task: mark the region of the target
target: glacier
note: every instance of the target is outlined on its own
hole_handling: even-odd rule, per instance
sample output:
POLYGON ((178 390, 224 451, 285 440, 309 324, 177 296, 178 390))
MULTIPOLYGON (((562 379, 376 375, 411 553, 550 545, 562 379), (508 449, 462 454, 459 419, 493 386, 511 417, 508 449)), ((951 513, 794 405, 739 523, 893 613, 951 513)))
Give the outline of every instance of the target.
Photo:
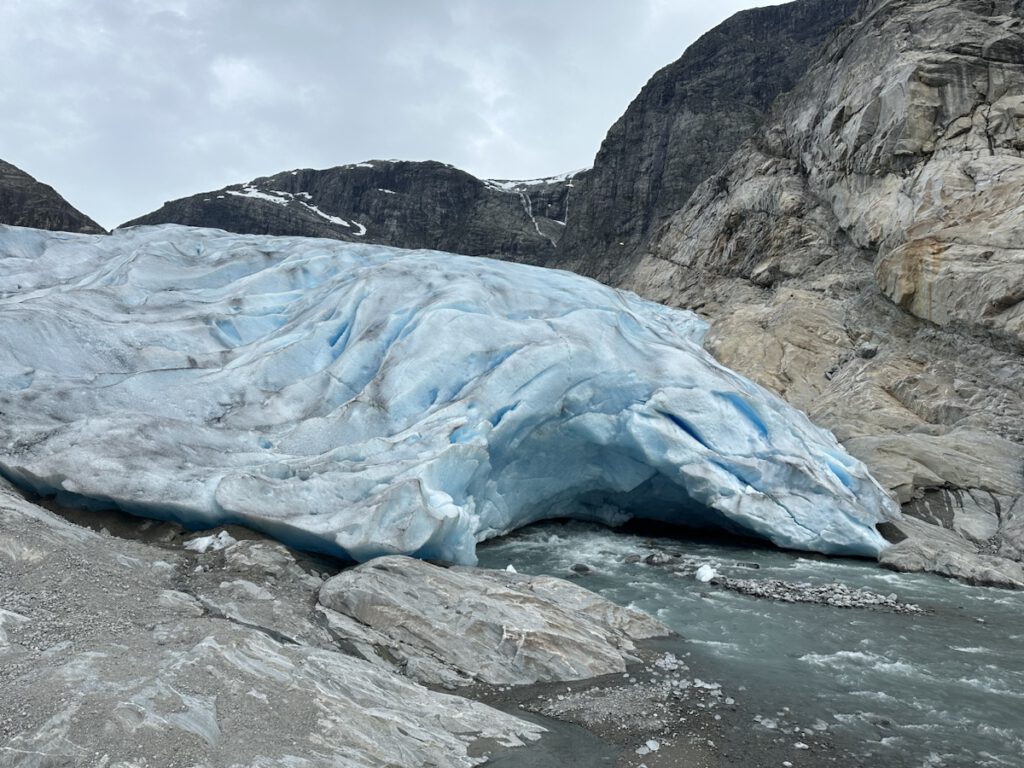
POLYGON ((756 535, 784 548, 874 557, 886 544, 874 526, 899 514, 896 504, 834 437, 777 397, 719 364, 701 347, 706 324, 694 314, 659 305, 569 273, 480 258, 315 239, 250 236, 164 224, 95 237, 0 226, 0 474, 25 488, 78 505, 110 506, 199 528, 240 522, 296 546, 359 561, 395 552, 471 565, 477 542, 544 518, 571 517, 616 524, 639 517, 756 535))

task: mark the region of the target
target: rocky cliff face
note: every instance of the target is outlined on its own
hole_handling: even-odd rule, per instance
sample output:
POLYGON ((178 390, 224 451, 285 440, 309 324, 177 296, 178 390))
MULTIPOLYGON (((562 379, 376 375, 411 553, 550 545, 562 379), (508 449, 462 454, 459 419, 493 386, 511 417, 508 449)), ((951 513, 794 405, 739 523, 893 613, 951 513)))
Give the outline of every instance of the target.
POLYGON ((770 120, 663 226, 648 254, 619 273, 606 266, 604 278, 665 302, 702 309, 715 323, 708 343, 724 363, 772 387, 830 429, 903 501, 905 513, 949 531, 908 521, 892 538, 910 535, 886 555, 895 567, 932 569, 973 580, 1020 585, 1024 507, 1024 364, 1024 232, 1021 228, 1024 131, 1024 29, 1019 2, 868 0, 824 50, 797 87, 777 104, 770 120))
POLYGON ((734 150, 760 126, 774 99, 797 84, 825 38, 854 10, 857 0, 802 0, 792 3, 740 12, 699 39, 680 59, 656 73, 608 133, 579 194, 558 255, 560 265, 607 280, 629 267, 636 253, 665 220, 683 206, 695 188, 726 162, 734 150))
POLYGON ((415 248, 425 248, 543 263, 550 259, 561 236, 579 173, 532 181, 484 181, 451 166, 435 162, 373 161, 323 170, 304 169, 279 174, 166 203, 161 209, 122 225, 173 223, 219 228, 238 233, 311 236, 415 248))
POLYGON ((31 176, 13 165, 0 160, 0 224, 20 226, 51 230, 97 234, 104 233, 104 229, 73 207, 52 188, 37 181, 31 176))

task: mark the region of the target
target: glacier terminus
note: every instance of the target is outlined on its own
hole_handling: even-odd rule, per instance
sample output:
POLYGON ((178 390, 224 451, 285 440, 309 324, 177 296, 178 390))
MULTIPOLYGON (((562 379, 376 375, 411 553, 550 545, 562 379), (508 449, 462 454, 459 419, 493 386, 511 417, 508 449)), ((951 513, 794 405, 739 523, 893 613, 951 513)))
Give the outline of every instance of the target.
POLYGON ((898 517, 898 508, 860 462, 850 457, 831 435, 784 401, 717 363, 701 346, 707 324, 692 313, 662 306, 569 273, 475 257, 315 239, 256 236, 164 224, 95 237, 0 226, 0 473, 21 486, 78 505, 111 507, 203 528, 228 523, 246 524, 296 546, 358 560, 394 553, 472 564, 477 542, 542 519, 568 517, 616 524, 638 517, 755 535, 784 548, 874 557, 886 544, 875 524, 898 517))

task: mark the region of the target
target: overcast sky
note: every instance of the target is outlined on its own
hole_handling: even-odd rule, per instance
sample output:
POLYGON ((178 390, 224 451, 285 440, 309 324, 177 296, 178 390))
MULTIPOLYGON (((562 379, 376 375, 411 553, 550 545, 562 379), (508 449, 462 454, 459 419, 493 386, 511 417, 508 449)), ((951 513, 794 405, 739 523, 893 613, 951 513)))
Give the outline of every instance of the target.
POLYGON ((773 2, 752 0, 235 0, 0 0, 0 156, 49 184, 102 225, 110 227, 159 207, 164 201, 293 168, 321 168, 374 158, 437 159, 486 178, 533 178, 589 166, 606 131, 655 70, 676 59, 691 41, 736 11, 773 2))

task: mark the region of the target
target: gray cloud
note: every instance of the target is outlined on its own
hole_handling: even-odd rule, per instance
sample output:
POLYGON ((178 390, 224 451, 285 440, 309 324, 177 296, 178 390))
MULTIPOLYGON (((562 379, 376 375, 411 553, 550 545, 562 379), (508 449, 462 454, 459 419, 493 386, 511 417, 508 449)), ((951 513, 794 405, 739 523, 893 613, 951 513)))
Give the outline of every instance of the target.
POLYGON ((531 178, 589 165, 606 131, 657 68, 674 60, 695 38, 735 11, 769 2, 722 0, 714 4, 688 0, 516 0, 362 0, 5 0, 0 7, 0 112, 0 156, 48 183, 107 227, 156 208, 165 200, 295 167, 325 167, 372 158, 438 159, 483 177, 531 178))

